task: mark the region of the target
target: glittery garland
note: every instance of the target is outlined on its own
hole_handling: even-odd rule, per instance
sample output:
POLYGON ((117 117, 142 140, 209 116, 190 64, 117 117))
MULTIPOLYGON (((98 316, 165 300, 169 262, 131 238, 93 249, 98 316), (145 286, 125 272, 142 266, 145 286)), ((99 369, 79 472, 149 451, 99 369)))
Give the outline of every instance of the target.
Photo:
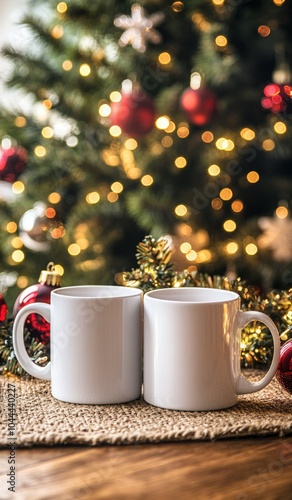
MULTIPOLYGON (((280 334, 281 343, 292 337, 292 289, 279 291, 273 290, 264 295, 255 286, 248 284, 240 278, 230 280, 224 276, 211 276, 205 273, 182 271, 174 271, 171 259, 172 254, 168 240, 163 237, 156 239, 150 235, 144 238, 137 246, 136 256, 138 268, 123 273, 123 285, 141 289, 145 292, 159 288, 182 287, 207 287, 234 291, 240 295, 242 311, 251 310, 260 311, 268 315, 275 322, 280 334)), ((256 321, 250 323, 243 329, 241 340, 241 363, 244 368, 265 368, 271 362, 273 351, 272 338, 266 326, 256 321)))

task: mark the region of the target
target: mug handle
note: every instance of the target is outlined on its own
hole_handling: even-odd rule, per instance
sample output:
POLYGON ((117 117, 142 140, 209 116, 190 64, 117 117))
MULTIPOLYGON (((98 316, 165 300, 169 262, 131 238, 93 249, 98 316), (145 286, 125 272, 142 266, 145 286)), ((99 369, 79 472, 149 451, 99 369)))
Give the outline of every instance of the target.
POLYGON ((13 346, 17 360, 25 371, 32 376, 44 380, 51 380, 51 361, 44 367, 39 366, 30 359, 26 350, 24 340, 24 325, 28 315, 32 313, 37 313, 44 317, 46 321, 50 322, 50 305, 46 303, 33 303, 25 306, 17 313, 13 325, 13 334, 12 332, 13 346))
POLYGON ((252 321, 259 321, 266 325, 269 329, 272 335, 274 348, 272 361, 268 371, 265 375, 261 380, 256 382, 252 382, 248 380, 240 373, 236 383, 236 388, 237 394, 246 394, 255 392, 260 390, 267 386, 275 374, 278 366, 279 357, 280 353, 280 342, 279 333, 276 326, 272 320, 265 314, 261 312, 257 311, 240 311, 238 318, 238 328, 243 329, 246 325, 252 321))

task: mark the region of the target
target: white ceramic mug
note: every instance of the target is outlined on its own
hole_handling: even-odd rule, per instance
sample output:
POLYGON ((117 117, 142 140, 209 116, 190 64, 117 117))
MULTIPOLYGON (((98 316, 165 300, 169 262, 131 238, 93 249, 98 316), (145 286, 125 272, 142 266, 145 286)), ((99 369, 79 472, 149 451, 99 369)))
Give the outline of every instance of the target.
POLYGON ((39 303, 30 304, 22 308, 15 318, 13 330, 13 344, 17 359, 23 368, 31 375, 37 378, 51 380, 51 390, 54 397, 65 402, 85 404, 109 404, 126 402, 138 398, 141 393, 141 354, 142 290, 116 286, 80 286, 57 288, 51 292, 51 304, 39 303), (31 313, 41 314, 50 324, 50 337, 51 361, 44 367, 36 365, 29 357, 25 348, 23 331, 26 318, 31 313))
POLYGON ((155 289, 144 295, 144 398, 146 402, 159 407, 177 410, 196 411, 205 411, 222 409, 235 405, 239 394, 245 394, 261 390, 269 383, 276 371, 278 363, 280 346, 279 336, 276 326, 270 318, 261 312, 254 311, 240 312, 240 296, 234 292, 208 288, 185 288, 155 289), (270 369, 259 382, 248 381, 242 374, 240 368, 240 351, 241 329, 252 321, 260 321, 268 327, 273 337, 274 351, 270 369))

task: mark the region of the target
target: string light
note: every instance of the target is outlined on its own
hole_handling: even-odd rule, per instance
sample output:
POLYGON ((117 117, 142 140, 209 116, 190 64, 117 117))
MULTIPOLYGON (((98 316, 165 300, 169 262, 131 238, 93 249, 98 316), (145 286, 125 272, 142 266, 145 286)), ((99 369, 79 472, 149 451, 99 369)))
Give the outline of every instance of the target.
POLYGON ((162 130, 166 129, 169 125, 170 124, 170 120, 169 117, 164 115, 165 116, 162 116, 158 117, 155 123, 155 125, 158 129, 162 130))
POLYGON ((234 200, 231 205, 232 210, 237 213, 241 212, 242 211, 244 206, 241 200, 234 200))
POLYGON ((231 189, 229 188, 224 188, 220 191, 219 195, 222 200, 227 201, 231 199, 233 195, 233 193, 231 189))
POLYGON ((190 243, 189 242, 185 242, 180 245, 180 251, 185 254, 186 254, 191 251, 192 248, 190 243))
POLYGON ((141 184, 146 187, 147 187, 153 184, 154 180, 152 176, 148 174, 144 175, 141 179, 141 184))
POLYGON ((288 209, 284 206, 280 206, 276 209, 275 213, 278 218, 283 219, 287 217, 289 212, 288 213, 288 209))
POLYGON ((166 65, 170 63, 171 61, 171 57, 169 53, 168 52, 164 52, 160 54, 159 53, 158 59, 159 63, 163 65, 166 65))
POLYGON ((51 30, 50 33, 52 37, 56 39, 60 39, 62 38, 64 33, 64 29, 63 26, 59 25, 55 25, 51 30))
POLYGON ((22 181, 17 181, 13 183, 12 187, 12 191, 16 194, 20 194, 24 192, 25 190, 25 186, 22 181))
POLYGON ((229 219, 231 220, 226 220, 223 225, 224 230, 227 232, 231 232, 235 231, 236 227, 236 223, 233 220, 229 219))
POLYGON ((73 67, 73 65, 71 61, 69 60, 65 60, 64 62, 63 60, 62 67, 64 71, 70 71, 73 67))
POLYGON ((171 137, 167 136, 166 136, 162 138, 161 142, 162 146, 167 148, 172 146, 173 144, 173 139, 171 137))
POLYGON ((196 251, 192 249, 192 250, 189 251, 186 255, 186 259, 190 261, 194 261, 197 257, 197 253, 196 251))
POLYGON ((254 139, 255 137, 255 133, 252 129, 248 128, 243 128, 240 132, 241 137, 244 139, 249 141, 254 139))
POLYGON ((107 197, 108 201, 112 203, 116 202, 119 198, 118 194, 113 192, 109 192, 111 193, 108 193, 107 197))
POLYGON ((263 141, 262 146, 265 151, 272 151, 275 147, 275 143, 274 141, 270 139, 267 139, 263 141))
POLYGON ((124 188, 122 184, 123 183, 121 183, 117 181, 113 183, 112 182, 111 189, 114 193, 120 193, 122 192, 124 188))
POLYGON ((122 98, 122 96, 120 92, 116 91, 112 91, 109 97, 111 101, 117 103, 115 102, 120 102, 122 98))
POLYGON ((256 183, 258 182, 260 178, 259 174, 255 171, 251 171, 247 174, 246 179, 247 177, 248 182, 252 183, 256 183))
POLYGON ((274 124, 274 129, 276 133, 280 134, 284 134, 287 130, 286 124, 282 122, 279 121, 274 124))
POLYGON ((85 199, 88 204, 95 204, 99 202, 100 198, 100 196, 98 192, 94 191, 87 194, 85 199))
POLYGON ((22 116, 19 116, 15 118, 14 123, 16 126, 20 128, 25 126, 27 122, 26 118, 22 116))
POLYGON ((13 238, 11 242, 11 246, 16 249, 22 248, 23 246, 23 242, 21 238, 20 237, 17 237, 13 238))
POLYGON ((184 7, 184 6, 183 2, 179 1, 176 1, 172 3, 172 7, 173 11, 177 13, 182 11, 184 7))
POLYGON ((56 215, 56 210, 52 207, 48 207, 45 212, 46 217, 49 218, 54 218, 56 215))
POLYGON ((227 46, 228 42, 227 38, 223 35, 218 35, 215 39, 215 41, 216 45, 220 48, 225 48, 227 46))
POLYGON ((252 256, 256 254, 258 250, 257 246, 253 243, 248 243, 250 244, 247 244, 245 248, 245 252, 249 255, 252 256))
POLYGON ((182 169, 186 167, 187 163, 187 162, 186 158, 185 158, 181 156, 176 158, 174 164, 175 162, 175 166, 179 169, 182 169))
POLYGON ((11 256, 13 262, 17 263, 21 263, 25 258, 25 255, 23 251, 19 249, 13 252, 11 256))
POLYGON ((208 167, 208 171, 209 175, 214 176, 220 175, 219 174, 221 170, 219 166, 215 164, 213 164, 208 167))
POLYGON ((66 12, 68 7, 67 8, 67 4, 65 2, 62 2, 58 3, 57 7, 57 11, 62 14, 66 12))
POLYGON ((205 131, 205 133, 204 131, 201 137, 203 142, 208 143, 212 142, 214 138, 214 137, 213 133, 209 131, 205 131))
POLYGON ((119 137, 122 133, 122 131, 120 127, 116 125, 114 125, 110 127, 109 132, 112 137, 119 137))
POLYGON ((108 117, 111 113, 111 107, 107 104, 102 104, 99 108, 98 112, 101 117, 108 117))
POLYGON ((68 250, 67 248, 68 253, 72 256, 76 256, 80 254, 81 250, 78 244, 76 243, 72 243, 74 244, 69 245, 68 250))
POLYGON ((187 213, 188 211, 186 206, 182 204, 181 204, 177 206, 176 205, 174 212, 175 210, 175 214, 180 217, 184 217, 187 213))
POLYGON ((174 122, 170 121, 169 124, 169 125, 166 129, 165 127, 165 132, 170 133, 174 132, 174 131, 176 127, 174 122))
POLYGON ((54 133, 52 128, 48 126, 47 126, 42 129, 41 133, 44 138, 52 138, 54 133))
POLYGON ((211 205, 214 210, 220 210, 222 208, 223 204, 222 200, 219 198, 215 198, 211 201, 211 205))
POLYGON ((232 140, 222 137, 217 140, 215 144, 217 148, 217 149, 221 150, 230 151, 234 149, 234 143, 232 140))
POLYGON ((270 35, 271 31, 269 27, 265 25, 261 25, 260 27, 259 25, 258 31, 259 35, 263 37, 266 37, 270 35))
POLYGON ((126 140, 124 144, 126 149, 131 150, 129 151, 135 150, 138 146, 138 144, 136 140, 132 138, 130 138, 126 140))
POLYGON ((86 77, 90 75, 91 71, 91 70, 90 66, 86 63, 85 63, 81 64, 81 65, 79 69, 79 72, 82 77, 86 77))
POLYGON ((182 138, 186 138, 189 134, 189 129, 188 124, 187 124, 183 122, 181 123, 180 123, 178 127, 177 132, 178 137, 182 138))
POLYGON ((39 145, 35 147, 34 152, 34 153, 38 158, 42 158, 42 157, 46 156, 46 148, 40 145, 39 145))
POLYGON ((226 252, 231 255, 237 253, 239 247, 237 243, 233 241, 228 243, 227 242, 226 248, 226 252))
POLYGON ((216 6, 222 6, 224 4, 224 0, 212 0, 213 4, 216 6))
POLYGON ((16 232, 17 230, 17 224, 13 221, 11 221, 7 223, 6 227, 6 231, 10 234, 12 234, 16 232))
POLYGON ((49 99, 44 99, 42 103, 45 108, 46 109, 48 110, 52 108, 53 105, 51 100, 49 99))
POLYGON ((274 4, 277 6, 282 6, 285 1, 286 0, 273 0, 274 4))

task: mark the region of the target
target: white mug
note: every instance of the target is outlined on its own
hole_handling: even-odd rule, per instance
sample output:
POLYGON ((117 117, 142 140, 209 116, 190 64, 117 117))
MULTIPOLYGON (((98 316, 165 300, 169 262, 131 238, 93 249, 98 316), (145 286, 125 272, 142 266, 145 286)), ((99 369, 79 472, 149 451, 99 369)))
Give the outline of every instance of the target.
POLYGON ((144 297, 144 397, 145 401, 155 406, 170 409, 192 411, 205 411, 222 409, 235 405, 240 394, 246 394, 261 390, 269 383, 276 371, 279 358, 280 343, 278 330, 272 320, 263 313, 255 311, 240 311, 240 298, 238 294, 230 291, 207 288, 186 287, 154 290, 146 293, 144 297), (240 368, 240 351, 241 329, 252 321, 260 321, 268 327, 272 335, 274 347, 273 357, 269 370, 260 381, 251 382, 242 375, 240 368))
POLYGON ((16 356, 21 366, 31 375, 40 379, 51 380, 51 389, 53 397, 65 402, 85 404, 109 404, 126 402, 138 398, 141 393, 141 352, 142 294, 141 290, 117 286, 90 286, 82 285, 55 289, 51 293, 51 304, 37 303, 27 305, 19 311, 15 319, 13 329, 13 344, 16 356), (31 313, 41 314, 50 324, 50 337, 51 361, 44 367, 36 365, 29 357, 25 348, 23 331, 26 318, 31 313))

